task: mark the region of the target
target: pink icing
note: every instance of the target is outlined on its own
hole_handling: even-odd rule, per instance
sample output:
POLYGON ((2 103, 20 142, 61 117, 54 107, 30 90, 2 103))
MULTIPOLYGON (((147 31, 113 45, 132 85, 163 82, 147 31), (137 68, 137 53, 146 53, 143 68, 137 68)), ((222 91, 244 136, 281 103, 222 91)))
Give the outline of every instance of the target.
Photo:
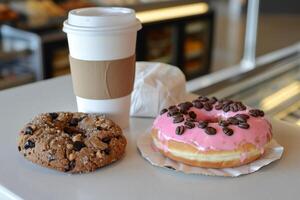
MULTIPOLYGON (((174 124, 172 117, 168 117, 166 113, 157 117, 154 122, 153 127, 158 130, 158 136, 161 142, 164 143, 168 142, 168 140, 173 140, 186 143, 193 145, 197 148, 202 151, 213 150, 232 150, 237 149, 239 145, 246 143, 250 143, 254 145, 258 148, 263 152, 263 147, 268 141, 271 136, 271 124, 263 117, 252 117, 251 115, 247 122, 251 127, 248 129, 242 129, 235 125, 229 125, 228 127, 232 129, 234 133, 231 137, 223 133, 222 127, 218 125, 217 120, 221 118, 226 119, 237 114, 248 114, 249 107, 246 111, 232 112, 230 111, 226 113, 221 110, 206 111, 203 109, 198 109, 193 107, 188 110, 190 111, 194 111, 197 115, 196 121, 201 120, 216 121, 208 124, 209 126, 215 128, 218 132, 214 135, 210 135, 206 134, 204 129, 198 128, 196 122, 196 127, 191 129, 186 129, 182 135, 177 135, 175 132, 177 126, 181 125, 185 122, 174 124)), ((167 148, 165 144, 164 149, 167 152, 167 148)))

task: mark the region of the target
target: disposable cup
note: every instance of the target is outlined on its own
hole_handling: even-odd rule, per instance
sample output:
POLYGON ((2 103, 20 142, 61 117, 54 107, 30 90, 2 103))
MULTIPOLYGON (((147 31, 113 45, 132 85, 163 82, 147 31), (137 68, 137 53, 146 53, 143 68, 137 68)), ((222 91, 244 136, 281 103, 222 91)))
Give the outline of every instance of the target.
POLYGON ((68 18, 64 23, 63 31, 67 33, 70 57, 70 61, 73 87, 76 96, 78 112, 99 113, 105 114, 123 128, 127 127, 129 123, 130 98, 134 79, 134 70, 132 65, 135 65, 135 52, 137 31, 141 28, 141 24, 135 15, 135 11, 129 8, 113 7, 94 7, 90 8, 75 9, 69 12, 68 18), (121 73, 123 69, 125 77, 118 76, 117 73, 121 73), (125 87, 124 92, 119 89, 125 87), (131 68, 127 71, 125 67, 131 68), (106 92, 100 90, 107 90, 106 92))

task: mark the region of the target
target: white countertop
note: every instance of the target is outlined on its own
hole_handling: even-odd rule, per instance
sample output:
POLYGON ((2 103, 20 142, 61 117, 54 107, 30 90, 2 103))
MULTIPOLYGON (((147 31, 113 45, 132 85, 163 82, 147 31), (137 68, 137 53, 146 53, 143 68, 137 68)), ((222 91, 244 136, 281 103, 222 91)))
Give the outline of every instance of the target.
MULTIPOLYGON (((150 127, 153 119, 141 118, 132 118, 130 122, 130 128, 124 131, 128 141, 128 145, 125 158, 118 162, 89 174, 71 175, 40 167, 29 162, 20 155, 17 149, 17 135, 22 126, 35 115, 42 112, 65 111, 76 111, 75 97, 72 92, 71 79, 67 76, 7 90, 0 92, 0 122, 1 126, 0 153, 0 199, 52 200, 103 199, 120 199, 124 200, 145 199, 170 199, 174 200, 199 199, 211 200, 215 199, 230 200, 253 199, 276 200, 296 199, 300 198, 300 132, 297 127, 286 125, 288 131, 273 135, 276 140, 286 148, 282 159, 265 167, 257 172, 236 178, 214 177, 198 175, 188 175, 170 170, 154 167, 141 157, 136 146, 136 137, 150 127)), ((278 128, 275 123, 274 129, 278 128)))

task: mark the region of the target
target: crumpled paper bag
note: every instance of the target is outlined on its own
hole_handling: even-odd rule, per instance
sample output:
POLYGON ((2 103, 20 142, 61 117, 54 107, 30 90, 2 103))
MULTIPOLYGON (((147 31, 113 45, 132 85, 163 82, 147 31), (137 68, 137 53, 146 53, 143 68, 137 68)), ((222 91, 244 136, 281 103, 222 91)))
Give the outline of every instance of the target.
POLYGON ((138 117, 155 117, 159 114, 160 110, 171 105, 173 105, 183 101, 186 99, 186 82, 185 77, 181 70, 177 67, 170 65, 162 63, 152 62, 137 62, 136 69, 134 89, 132 93, 131 102, 131 106, 130 115, 138 117))

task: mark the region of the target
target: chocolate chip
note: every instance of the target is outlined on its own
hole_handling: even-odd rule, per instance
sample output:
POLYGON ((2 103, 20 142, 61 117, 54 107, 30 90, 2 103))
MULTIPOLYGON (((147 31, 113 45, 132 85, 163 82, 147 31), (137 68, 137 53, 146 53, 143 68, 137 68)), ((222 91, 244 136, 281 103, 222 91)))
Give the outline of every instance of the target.
POLYGON ((179 110, 176 108, 174 108, 170 110, 169 109, 168 116, 173 116, 179 114, 179 110))
POLYGON ((193 101, 194 108, 195 107, 199 109, 203 108, 203 104, 200 100, 197 100, 193 101))
POLYGON ((253 110, 249 110, 249 114, 254 117, 263 117, 264 116, 264 112, 262 110, 256 109, 251 109, 253 110))
POLYGON ((179 116, 175 116, 174 120, 173 118, 173 123, 182 123, 180 122, 184 121, 184 119, 182 115, 177 115, 179 116))
POLYGON ((220 126, 225 127, 229 125, 229 123, 228 122, 224 120, 220 120, 219 123, 220 126))
POLYGON ((109 144, 111 140, 111 138, 110 137, 106 137, 101 140, 101 141, 107 144, 109 144))
POLYGON ((230 109, 229 105, 224 105, 223 107, 223 111, 226 112, 228 112, 230 109))
POLYGON ((67 169, 65 169, 65 173, 66 172, 70 171, 74 169, 76 164, 75 160, 73 160, 69 162, 68 165, 67 169))
POLYGON ((225 127, 222 129, 225 134, 229 136, 233 135, 233 130, 227 127, 225 127))
POLYGON ((188 117, 185 119, 185 120, 189 122, 196 122, 196 120, 192 118, 188 117))
POLYGON ((56 119, 58 117, 58 113, 52 112, 54 113, 49 113, 50 116, 52 120, 56 119))
POLYGON ((50 154, 47 155, 47 158, 49 162, 54 161, 55 160, 55 156, 54 155, 50 153, 50 154))
POLYGON ((184 124, 186 128, 191 129, 195 127, 195 124, 192 122, 186 121, 184 124))
POLYGON ((160 111, 160 115, 161 115, 167 112, 169 110, 165 109, 163 109, 160 111))
POLYGON ((73 147, 75 151, 79 151, 83 148, 87 146, 82 142, 80 141, 76 141, 73 143, 73 147))
POLYGON ((238 114, 233 117, 237 118, 239 121, 243 121, 246 122, 247 120, 248 118, 249 120, 249 116, 245 114, 238 114))
POLYGON ((188 114, 189 114, 189 117, 193 118, 191 119, 196 119, 197 116, 195 112, 194 111, 190 111, 188 114))
POLYGON ((18 151, 21 151, 21 147, 19 145, 18 147, 18 151))
POLYGON ((216 111, 217 110, 221 110, 223 108, 223 104, 219 103, 215 106, 216 111))
POLYGON ((170 106, 167 108, 170 110, 176 108, 178 108, 174 105, 170 106))
POLYGON ((217 98, 216 97, 212 97, 208 102, 208 103, 213 104, 215 104, 217 102, 217 98))
POLYGON ((181 109, 178 111, 182 114, 188 114, 187 110, 183 110, 181 109))
POLYGON ((240 122, 238 123, 246 123, 247 121, 247 119, 237 116, 234 117, 240 122))
POLYGON ((189 110, 192 106, 193 108, 193 104, 190 102, 183 102, 185 103, 181 103, 177 106, 181 107, 179 108, 183 110, 189 110))
POLYGON ((217 132, 215 128, 211 127, 207 127, 206 126, 205 131, 208 135, 215 135, 216 133, 217 132))
POLYGON ((243 111, 246 110, 246 106, 242 104, 240 104, 238 105, 239 111, 243 111))
POLYGON ((230 104, 230 111, 235 112, 237 112, 239 110, 237 104, 233 103, 234 104, 230 104))
POLYGON ((262 113, 264 112, 257 109, 251 109, 253 110, 249 110, 249 114, 254 117, 258 117, 261 116, 261 111, 262 113))
POLYGON ((72 118, 69 123, 70 126, 77 126, 78 125, 79 119, 77 118, 72 118))
POLYGON ((183 126, 178 126, 175 131, 176 134, 178 135, 182 135, 184 133, 185 129, 185 127, 183 126))
POLYGON ((239 123, 239 119, 238 121, 235 117, 231 117, 227 119, 228 122, 233 125, 238 125, 239 123))
POLYGON ((199 99, 199 100, 203 102, 209 101, 209 98, 204 96, 201 96, 197 98, 199 99))
POLYGON ((27 135, 32 135, 33 133, 33 129, 30 127, 26 127, 25 132, 24 134, 27 135))
POLYGON ((76 133, 77 133, 77 129, 70 127, 64 127, 63 131, 69 135, 71 136, 76 133))
POLYGON ((204 102, 204 109, 207 111, 211 111, 213 107, 212 106, 210 103, 206 102, 205 104, 204 102))
POLYGON ((245 129, 248 129, 250 127, 249 124, 245 123, 240 123, 239 122, 238 127, 245 129))
POLYGON ((102 130, 104 129, 100 126, 95 127, 98 129, 96 130, 102 130))
POLYGON ((105 150, 104 148, 104 153, 107 155, 111 154, 110 153, 110 148, 106 148, 105 150))
POLYGON ((208 123, 209 122, 204 121, 200 121, 198 125, 199 128, 203 128, 202 129, 207 127, 208 123))
POLYGON ((30 148, 34 148, 35 146, 35 142, 31 141, 33 140, 29 140, 25 142, 27 143, 24 144, 24 149, 26 150, 30 148))

